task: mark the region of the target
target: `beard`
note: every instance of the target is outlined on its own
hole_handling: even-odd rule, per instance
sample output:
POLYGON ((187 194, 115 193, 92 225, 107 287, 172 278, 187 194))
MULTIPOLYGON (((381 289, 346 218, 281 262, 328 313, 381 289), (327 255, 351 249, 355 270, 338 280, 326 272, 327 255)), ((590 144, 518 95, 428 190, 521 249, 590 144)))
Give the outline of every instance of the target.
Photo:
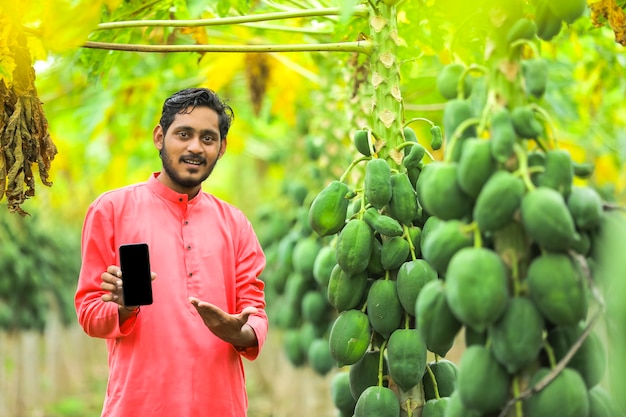
MULTIPOLYGON (((208 169, 202 176, 198 177, 185 178, 177 171, 171 158, 164 144, 159 153, 162 161, 162 165, 163 169, 171 180, 176 184, 184 188, 193 188, 202 184, 211 174, 217 162, 218 158, 217 158, 208 165, 208 169)), ((203 164, 207 164, 206 159, 203 164)), ((202 168, 202 164, 198 168, 202 168)), ((180 162, 182 162, 182 156, 180 162)))

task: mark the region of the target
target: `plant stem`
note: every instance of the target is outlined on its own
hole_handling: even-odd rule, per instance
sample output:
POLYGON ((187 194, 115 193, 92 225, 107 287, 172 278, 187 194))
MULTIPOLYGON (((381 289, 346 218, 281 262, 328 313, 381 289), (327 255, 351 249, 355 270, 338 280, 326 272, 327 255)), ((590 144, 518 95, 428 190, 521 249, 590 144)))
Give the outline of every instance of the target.
MULTIPOLYGON (((337 7, 327 8, 268 13, 252 15, 207 19, 177 20, 139 20, 100 23, 95 30, 104 30, 139 27, 195 27, 216 26, 237 24, 284 19, 295 18, 340 15, 341 9, 337 7)), ((358 6, 353 9, 353 15, 361 17, 366 17, 368 12, 366 7, 358 6)))
POLYGON ((269 45, 158 45, 127 44, 117 43, 93 42, 89 41, 82 46, 86 48, 112 50, 132 52, 152 52, 163 53, 186 52, 229 52, 236 53, 259 52, 352 52, 363 53, 369 55, 372 50, 372 44, 368 41, 346 42, 318 44, 269 45))

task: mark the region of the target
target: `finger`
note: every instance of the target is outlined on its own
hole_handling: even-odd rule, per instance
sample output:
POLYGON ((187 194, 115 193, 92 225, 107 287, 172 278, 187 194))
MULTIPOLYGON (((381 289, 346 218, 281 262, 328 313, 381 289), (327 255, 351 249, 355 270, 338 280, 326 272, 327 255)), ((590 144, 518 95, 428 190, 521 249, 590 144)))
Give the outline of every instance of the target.
POLYGON ((239 318, 242 320, 247 321, 249 316, 252 314, 256 314, 258 311, 259 310, 255 307, 251 306, 246 306, 239 315, 239 318))
POLYGON ((108 292, 116 292, 119 288, 116 284, 112 284, 105 281, 104 280, 101 284, 101 289, 108 292))
POLYGON ((108 272, 104 272, 101 276, 102 281, 116 286, 121 287, 122 283, 122 280, 118 277, 108 272))
POLYGON ((118 266, 112 265, 108 267, 106 272, 107 272, 112 275, 118 277, 118 278, 122 276, 121 270, 118 266))
POLYGON ((102 295, 101 298, 104 302, 116 302, 119 298, 120 297, 115 294, 112 293, 109 293, 102 295))
POLYGON ((155 272, 151 272, 151 280, 153 281, 157 278, 157 274, 155 272))

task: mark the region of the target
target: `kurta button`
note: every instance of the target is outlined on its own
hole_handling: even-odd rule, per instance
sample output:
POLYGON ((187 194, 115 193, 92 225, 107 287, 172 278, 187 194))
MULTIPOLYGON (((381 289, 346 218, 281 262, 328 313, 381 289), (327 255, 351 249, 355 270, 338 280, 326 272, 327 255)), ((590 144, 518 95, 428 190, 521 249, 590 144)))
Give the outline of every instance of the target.
POLYGON ((189 275, 190 277, 194 274, 190 272, 188 275, 189 275))
POLYGON ((188 221, 185 220, 184 223, 184 225, 188 225, 188 221))
POLYGON ((186 250, 190 250, 191 248, 191 247, 189 244, 186 248, 188 249, 186 250))

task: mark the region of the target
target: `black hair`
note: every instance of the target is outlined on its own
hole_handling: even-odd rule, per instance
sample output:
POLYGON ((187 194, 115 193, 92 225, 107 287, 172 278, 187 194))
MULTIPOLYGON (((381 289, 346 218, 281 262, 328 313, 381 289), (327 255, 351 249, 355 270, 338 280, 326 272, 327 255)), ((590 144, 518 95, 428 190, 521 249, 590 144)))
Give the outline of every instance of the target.
POLYGON ((163 130, 164 136, 177 115, 191 112, 196 107, 207 107, 214 110, 218 115, 218 120, 221 139, 226 138, 232 122, 234 118, 234 113, 231 107, 222 100, 214 91, 207 88, 188 88, 175 93, 165 100, 162 110, 162 114, 159 123, 163 130))

